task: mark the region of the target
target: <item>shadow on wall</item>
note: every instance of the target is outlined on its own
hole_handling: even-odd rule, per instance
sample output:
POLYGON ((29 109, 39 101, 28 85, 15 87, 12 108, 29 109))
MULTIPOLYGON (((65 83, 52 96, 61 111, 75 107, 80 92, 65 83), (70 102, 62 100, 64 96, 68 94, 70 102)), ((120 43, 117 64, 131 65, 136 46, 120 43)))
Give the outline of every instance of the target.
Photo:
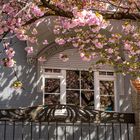
MULTIPOLYGON (((15 77, 15 73, 13 68, 7 68, 3 66, 0 66, 0 108, 15 108, 20 107, 37 105, 42 103, 42 98, 41 94, 37 92, 37 68, 36 64, 32 65, 27 64, 26 59, 26 53, 24 50, 25 46, 26 48, 26 43, 24 42, 19 41, 18 39, 14 38, 12 43, 12 47, 13 47, 16 53, 14 58, 16 61, 16 68, 18 78, 22 81, 24 89, 20 89, 16 90, 12 88, 11 87, 12 83, 18 79, 15 77)), ((2 54, 1 56, 0 54, 0 58, 3 58, 2 54)))
POLYGON ((124 93, 122 94, 120 94, 120 100, 119 98, 120 104, 120 111, 122 112, 129 113, 127 112, 132 112, 133 111, 132 108, 132 95, 130 94, 133 94, 131 87, 130 82, 131 77, 128 75, 126 75, 124 79, 124 93))

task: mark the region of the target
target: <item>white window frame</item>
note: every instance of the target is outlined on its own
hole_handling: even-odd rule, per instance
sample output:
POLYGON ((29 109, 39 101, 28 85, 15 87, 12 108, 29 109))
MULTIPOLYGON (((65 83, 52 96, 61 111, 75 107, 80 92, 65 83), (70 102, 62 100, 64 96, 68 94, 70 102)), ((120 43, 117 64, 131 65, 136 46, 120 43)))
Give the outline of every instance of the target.
MULTIPOLYGON (((94 72, 94 102, 95 102, 94 106, 95 110, 100 110, 100 91, 99 82, 100 80, 109 81, 114 81, 114 111, 118 111, 119 110, 118 106, 117 97, 117 91, 116 87, 117 89, 116 82, 116 75, 114 71, 110 70, 96 70, 92 71, 94 72), (99 75, 99 71, 113 72, 115 74, 113 75, 99 75)), ((43 78, 43 87, 45 86, 45 80, 44 78, 60 78, 60 103, 62 104, 66 104, 66 70, 72 70, 85 71, 89 71, 85 69, 84 70, 82 69, 61 69, 61 72, 59 73, 48 73, 50 72, 43 73, 42 80, 43 78)), ((43 104, 45 104, 44 99, 44 93, 45 95, 44 87, 43 90, 43 104)), ((56 68, 44 67, 43 69, 47 68, 50 69, 59 69, 61 68, 56 68)))
MULTIPOLYGON (((100 95, 100 91, 99 82, 102 81, 113 81, 114 83, 114 111, 118 111, 117 100, 117 95, 116 91, 117 92, 116 80, 116 76, 115 72, 113 76, 111 75, 99 75, 99 72, 98 74, 98 80, 97 78, 98 83, 98 87, 97 88, 99 89, 98 96, 99 94, 99 98, 101 97, 100 95)), ((102 104, 99 104, 99 108, 97 109, 100 109, 100 105, 102 104)), ((99 99, 99 102, 101 100, 99 99)), ((112 72, 114 71, 109 71, 112 72)), ((107 72, 109 72, 108 70, 107 72)))
MULTIPOLYGON (((66 79, 65 75, 66 75, 64 70, 61 70, 61 73, 47 73, 45 74, 43 73, 42 81, 43 79, 42 84, 43 82, 43 87, 45 87, 45 80, 46 78, 51 79, 51 78, 54 79, 60 79, 60 103, 62 104, 66 104, 66 79)), ((43 106, 45 103, 45 94, 49 94, 50 93, 45 93, 45 88, 43 88, 43 106)), ((53 92, 52 94, 54 94, 53 92)))

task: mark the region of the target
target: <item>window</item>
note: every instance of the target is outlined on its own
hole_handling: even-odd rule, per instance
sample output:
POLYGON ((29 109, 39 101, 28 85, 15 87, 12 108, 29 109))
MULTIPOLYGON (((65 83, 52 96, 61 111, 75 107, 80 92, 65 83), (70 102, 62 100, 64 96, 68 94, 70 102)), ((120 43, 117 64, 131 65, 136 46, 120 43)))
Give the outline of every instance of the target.
POLYGON ((114 110, 114 98, 115 100, 114 95, 114 81, 105 81, 101 80, 99 81, 100 93, 100 109, 102 110, 107 109, 105 110, 110 111, 114 110))
POLYGON ((44 97, 45 103, 50 104, 59 104, 60 102, 60 79, 50 78, 45 78, 45 80, 44 78, 45 82, 44 92, 45 90, 44 94, 45 93, 44 97))
POLYGON ((87 106, 91 106, 95 109, 109 111, 115 111, 116 109, 116 85, 115 76, 114 72, 110 71, 96 71, 92 72, 81 70, 72 70, 48 69, 44 68, 44 74, 43 79, 44 87, 43 100, 44 104, 73 104, 79 106, 85 107, 87 106))
POLYGON ((94 72, 90 73, 87 71, 82 71, 70 70, 66 70, 66 86, 67 84, 66 89, 66 101, 68 104, 72 104, 71 103, 76 105, 83 106, 91 105, 93 104, 94 96, 94 75, 93 73, 94 72))

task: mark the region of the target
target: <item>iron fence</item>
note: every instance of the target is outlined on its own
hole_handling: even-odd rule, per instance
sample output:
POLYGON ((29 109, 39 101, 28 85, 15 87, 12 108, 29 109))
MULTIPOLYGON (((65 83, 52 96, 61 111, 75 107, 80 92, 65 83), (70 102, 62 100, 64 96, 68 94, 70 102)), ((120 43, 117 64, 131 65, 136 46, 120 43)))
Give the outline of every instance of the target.
POLYGON ((92 107, 80 108, 73 105, 51 105, 47 106, 41 106, 24 108, 16 109, 0 109, 0 140, 133 140, 133 130, 134 118, 134 114, 130 113, 105 112, 101 111, 93 110, 92 107))

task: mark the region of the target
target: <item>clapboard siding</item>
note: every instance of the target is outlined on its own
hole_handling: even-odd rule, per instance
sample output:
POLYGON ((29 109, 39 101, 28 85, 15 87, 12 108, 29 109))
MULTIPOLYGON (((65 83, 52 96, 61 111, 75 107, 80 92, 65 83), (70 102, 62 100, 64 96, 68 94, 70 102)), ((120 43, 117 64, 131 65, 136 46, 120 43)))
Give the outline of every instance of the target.
MULTIPOLYGON (((79 53, 77 49, 69 49, 65 50, 62 52, 56 54, 49 58, 45 64, 44 65, 44 66, 49 67, 56 68, 54 67, 59 68, 75 69, 85 69, 85 70, 89 69, 89 66, 90 68, 92 64, 96 64, 94 63, 98 60, 97 59, 93 60, 88 62, 89 61, 83 61, 81 58, 79 53), (67 54, 69 58, 69 60, 65 62, 63 62, 60 58, 59 60, 59 55, 60 53, 67 54)), ((113 70, 113 68, 109 66, 105 66, 101 67, 101 69, 104 68, 104 70, 113 70)))

